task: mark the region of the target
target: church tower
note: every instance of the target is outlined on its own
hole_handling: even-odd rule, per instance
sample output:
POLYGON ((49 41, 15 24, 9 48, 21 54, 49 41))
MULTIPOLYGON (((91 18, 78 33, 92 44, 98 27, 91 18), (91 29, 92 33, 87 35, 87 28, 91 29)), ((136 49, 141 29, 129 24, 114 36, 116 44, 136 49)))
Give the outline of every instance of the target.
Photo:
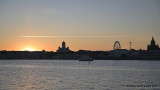
POLYGON ((155 46, 155 42, 154 37, 152 37, 151 44, 151 46, 155 46))
POLYGON ((62 44, 62 48, 67 48, 65 46, 65 42, 63 40, 62 44))
POLYGON ((62 47, 59 46, 57 52, 70 52, 72 51, 68 48, 70 47, 66 47, 66 44, 63 40, 62 45, 62 47))

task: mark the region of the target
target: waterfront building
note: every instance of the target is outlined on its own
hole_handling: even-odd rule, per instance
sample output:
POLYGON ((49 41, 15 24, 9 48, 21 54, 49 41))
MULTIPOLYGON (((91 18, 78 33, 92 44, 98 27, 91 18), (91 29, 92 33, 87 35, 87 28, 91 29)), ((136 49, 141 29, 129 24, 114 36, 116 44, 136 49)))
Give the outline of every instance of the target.
POLYGON ((130 52, 126 49, 117 49, 109 51, 109 56, 117 57, 121 57, 122 55, 126 55, 130 52))
POLYGON ((63 40, 62 45, 62 47, 59 46, 57 52, 70 52, 72 51, 68 48, 70 47, 66 47, 66 44, 63 40))

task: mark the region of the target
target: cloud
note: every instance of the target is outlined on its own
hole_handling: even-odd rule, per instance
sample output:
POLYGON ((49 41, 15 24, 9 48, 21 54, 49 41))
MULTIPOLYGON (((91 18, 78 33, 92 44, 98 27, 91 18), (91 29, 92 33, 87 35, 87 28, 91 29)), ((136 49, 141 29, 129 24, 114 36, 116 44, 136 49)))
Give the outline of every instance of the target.
POLYGON ((42 10, 42 14, 53 15, 54 14, 58 14, 60 12, 53 8, 47 8, 49 9, 44 9, 42 10))
POLYGON ((71 38, 82 38, 80 37, 85 38, 100 38, 113 37, 122 37, 120 36, 21 36, 19 37, 30 38, 48 38, 59 37, 63 37, 68 38, 66 37, 71 38))

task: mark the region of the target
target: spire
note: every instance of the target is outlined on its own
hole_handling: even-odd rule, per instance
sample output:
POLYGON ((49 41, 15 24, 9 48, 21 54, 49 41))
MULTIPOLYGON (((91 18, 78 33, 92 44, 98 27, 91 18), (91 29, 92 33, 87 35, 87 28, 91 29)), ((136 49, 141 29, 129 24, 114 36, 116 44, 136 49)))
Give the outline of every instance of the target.
POLYGON ((155 41, 153 36, 152 35, 151 45, 155 45, 155 41))
POLYGON ((62 48, 67 48, 65 46, 65 42, 63 40, 62 44, 62 48))

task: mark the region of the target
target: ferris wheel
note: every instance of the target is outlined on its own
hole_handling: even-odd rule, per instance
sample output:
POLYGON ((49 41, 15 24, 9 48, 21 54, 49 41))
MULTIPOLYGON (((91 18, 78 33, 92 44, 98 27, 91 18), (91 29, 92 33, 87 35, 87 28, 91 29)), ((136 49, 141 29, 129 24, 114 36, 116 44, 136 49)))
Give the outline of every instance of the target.
POLYGON ((116 49, 121 49, 121 45, 120 45, 119 41, 115 41, 113 49, 115 50, 116 49))

